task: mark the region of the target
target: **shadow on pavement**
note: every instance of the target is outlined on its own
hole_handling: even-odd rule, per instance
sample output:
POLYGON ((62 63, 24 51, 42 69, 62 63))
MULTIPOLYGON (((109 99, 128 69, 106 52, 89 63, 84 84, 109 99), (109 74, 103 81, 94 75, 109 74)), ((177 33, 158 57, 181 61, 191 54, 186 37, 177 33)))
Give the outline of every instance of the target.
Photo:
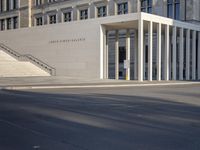
POLYGON ((4 90, 0 95, 0 125, 2 124, 0 131, 0 148, 4 146, 4 150, 8 149, 14 145, 16 150, 22 150, 29 147, 32 143, 37 143, 41 146, 41 150, 57 149, 62 150, 64 146, 68 150, 76 149, 99 150, 200 150, 200 108, 196 106, 177 102, 172 102, 166 99, 151 98, 147 97, 105 94, 51 94, 17 91, 10 91, 4 90), (11 126, 15 126, 16 130, 12 130, 19 136, 13 136, 14 133, 9 133, 7 130, 10 129, 2 126, 7 123, 11 126), (23 130, 23 132, 16 131, 23 130))

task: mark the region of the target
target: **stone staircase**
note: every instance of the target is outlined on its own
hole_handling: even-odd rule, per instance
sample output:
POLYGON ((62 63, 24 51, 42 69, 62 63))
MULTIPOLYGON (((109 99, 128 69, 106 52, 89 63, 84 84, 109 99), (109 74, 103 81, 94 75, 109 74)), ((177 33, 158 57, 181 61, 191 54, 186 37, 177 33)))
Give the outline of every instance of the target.
POLYGON ((40 61, 30 55, 24 55, 22 56, 8 48, 3 46, 0 43, 0 77, 15 77, 40 76, 48 76, 52 75, 51 73, 52 70, 47 65, 40 61), (44 70, 43 68, 44 66, 44 70))

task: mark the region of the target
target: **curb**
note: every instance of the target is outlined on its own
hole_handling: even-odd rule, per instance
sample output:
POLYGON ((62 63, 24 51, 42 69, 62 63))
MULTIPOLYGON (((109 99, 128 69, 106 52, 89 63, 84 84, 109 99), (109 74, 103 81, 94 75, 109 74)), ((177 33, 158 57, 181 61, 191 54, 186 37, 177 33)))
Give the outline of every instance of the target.
POLYGON ((121 84, 113 85, 115 84, 105 85, 97 85, 99 84, 95 85, 64 85, 58 86, 60 85, 54 86, 12 86, 4 87, 0 87, 0 90, 17 90, 34 89, 58 89, 65 88, 69 89, 84 88, 112 88, 117 87, 115 88, 120 87, 139 87, 156 86, 166 86, 183 85, 197 85, 199 84, 200 86, 200 82, 185 82, 181 83, 154 83, 138 84, 121 84))

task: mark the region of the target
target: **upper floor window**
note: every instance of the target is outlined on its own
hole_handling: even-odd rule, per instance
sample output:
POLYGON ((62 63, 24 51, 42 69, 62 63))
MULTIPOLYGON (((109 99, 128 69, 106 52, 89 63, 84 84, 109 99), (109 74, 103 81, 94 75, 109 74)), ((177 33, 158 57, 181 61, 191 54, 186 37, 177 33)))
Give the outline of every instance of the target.
POLYGON ((80 20, 83 20, 88 19, 88 9, 83 9, 85 10, 80 10, 80 20))
POLYGON ((14 17, 13 20, 13 29, 17 29, 18 27, 18 17, 14 17))
POLYGON ((43 18, 41 17, 37 17, 35 21, 36 21, 36 26, 40 26, 43 25, 43 18))
POLYGON ((38 6, 42 4, 42 0, 35 0, 35 6, 38 6))
POLYGON ((97 17, 105 17, 107 14, 106 10, 106 6, 100 6, 102 7, 98 7, 97 10, 97 17))
POLYGON ((126 2, 124 3, 120 3, 117 5, 118 9, 118 15, 121 14, 127 14, 128 12, 128 3, 126 2))
POLYGON ((63 17, 64 22, 70 22, 72 20, 72 16, 71 13, 72 15, 71 11, 69 12, 67 12, 63 13, 63 15, 64 19, 63 17))
POLYGON ((18 0, 13 0, 13 9, 17 9, 18 5, 18 0))
POLYGON ((10 9, 10 0, 7 0, 6 3, 6 10, 9 11, 10 9))
POLYGON ((141 0, 141 11, 143 12, 152 13, 152 0, 141 0))
POLYGON ((180 0, 167 0, 167 17, 179 20, 180 18, 180 0))
POLYGON ((54 24, 58 21, 56 21, 57 19, 56 14, 54 15, 49 15, 49 24, 54 24))
POLYGON ((174 5, 175 5, 174 8, 175 9, 174 12, 175 19, 179 20, 180 18, 180 0, 175 0, 174 5))
POLYGON ((0 12, 5 11, 3 10, 4 8, 3 7, 4 3, 3 5, 3 0, 0 0, 0 12))
POLYGON ((48 0, 48 3, 57 2, 57 0, 48 0))

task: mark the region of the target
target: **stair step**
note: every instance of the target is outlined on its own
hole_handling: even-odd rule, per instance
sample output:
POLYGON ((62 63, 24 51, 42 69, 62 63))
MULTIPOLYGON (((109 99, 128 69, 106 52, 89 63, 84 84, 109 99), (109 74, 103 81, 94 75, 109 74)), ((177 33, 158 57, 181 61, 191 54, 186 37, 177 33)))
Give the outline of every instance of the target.
POLYGON ((0 50, 0 77, 15 77, 32 76, 50 76, 49 73, 45 72, 45 71, 29 62, 19 61, 14 58, 11 56, 0 50))

